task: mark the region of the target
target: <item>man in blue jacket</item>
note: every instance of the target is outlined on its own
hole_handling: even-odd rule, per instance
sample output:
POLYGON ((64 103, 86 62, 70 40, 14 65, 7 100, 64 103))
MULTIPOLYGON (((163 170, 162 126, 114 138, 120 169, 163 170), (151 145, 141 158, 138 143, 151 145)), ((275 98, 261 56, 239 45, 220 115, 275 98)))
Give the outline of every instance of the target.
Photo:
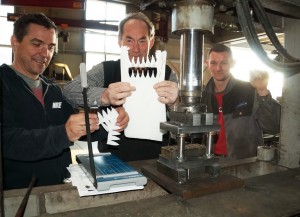
MULTIPOLYGON (((11 40, 11 44, 14 54, 14 59, 12 65, 3 64, 0 68, 0 82, 2 93, 2 110, 1 114, 2 126, 2 136, 4 175, 4 189, 26 188, 34 175, 37 179, 36 186, 52 185, 64 183, 64 179, 69 178, 69 174, 66 168, 71 164, 71 155, 69 147, 82 136, 86 135, 85 117, 83 113, 74 114, 73 108, 65 99, 60 88, 52 83, 41 75, 49 64, 55 50, 56 42, 57 28, 54 23, 43 14, 28 14, 20 17, 14 24, 14 30, 11 40)), ((93 132, 99 129, 99 121, 96 114, 89 114, 90 130, 93 132)))

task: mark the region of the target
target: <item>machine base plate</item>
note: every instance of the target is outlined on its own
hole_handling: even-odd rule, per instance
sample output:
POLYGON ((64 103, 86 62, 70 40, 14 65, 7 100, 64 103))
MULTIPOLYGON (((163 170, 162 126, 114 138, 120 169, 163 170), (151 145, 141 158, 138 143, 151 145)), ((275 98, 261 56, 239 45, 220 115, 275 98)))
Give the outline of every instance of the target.
POLYGON ((180 197, 180 199, 185 200, 206 195, 219 192, 243 187, 244 185, 244 180, 238 178, 230 175, 223 174, 216 177, 206 176, 189 179, 187 183, 181 184, 177 183, 176 181, 170 178, 157 170, 156 166, 150 166, 148 165, 141 168, 142 173, 170 192, 180 197))

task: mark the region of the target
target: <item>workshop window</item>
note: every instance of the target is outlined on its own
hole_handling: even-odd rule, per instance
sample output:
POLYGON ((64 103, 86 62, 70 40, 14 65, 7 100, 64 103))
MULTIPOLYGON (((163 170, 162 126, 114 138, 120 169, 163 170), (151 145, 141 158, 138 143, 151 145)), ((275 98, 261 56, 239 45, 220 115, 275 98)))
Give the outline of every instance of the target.
MULTIPOLYGON (((283 74, 280 72, 274 70, 264 64, 259 58, 250 48, 240 47, 231 46, 231 47, 233 54, 233 58, 234 58, 236 62, 234 67, 233 67, 231 71, 235 78, 246 81, 249 81, 249 75, 251 70, 259 69, 267 71, 269 74, 269 79, 268 88, 270 91, 274 99, 280 98, 282 96, 283 78, 283 74)), ((274 57, 269 54, 269 58, 273 59, 274 57)))
POLYGON ((12 6, 6 6, 0 5, 0 24, 1 28, 0 41, 0 50, 1 56, 0 61, 0 65, 4 64, 2 63, 11 64, 12 62, 12 51, 10 43, 10 38, 13 32, 13 22, 10 21, 9 23, 7 20, 7 13, 13 13, 14 11, 14 7, 12 6))
MULTIPOLYGON (((103 61, 108 60, 115 60, 119 59, 120 49, 118 43, 118 32, 102 30, 87 29, 84 35, 84 49, 86 53, 86 64, 87 70, 91 69, 95 65, 103 61)), ((105 1, 87 0, 86 5, 86 20, 96 20, 104 24, 115 25, 117 26, 122 19, 126 16, 126 6, 122 4, 113 3, 109 3, 105 1)))

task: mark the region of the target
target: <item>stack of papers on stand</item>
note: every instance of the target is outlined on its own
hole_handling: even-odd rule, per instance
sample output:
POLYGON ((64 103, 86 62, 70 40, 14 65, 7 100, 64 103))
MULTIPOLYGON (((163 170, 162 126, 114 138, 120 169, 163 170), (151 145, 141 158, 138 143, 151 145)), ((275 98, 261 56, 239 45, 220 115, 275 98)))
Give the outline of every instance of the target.
POLYGON ((130 166, 126 163, 122 161, 117 157, 109 153, 101 153, 94 156, 94 160, 96 173, 96 178, 98 187, 96 190, 92 183, 94 182, 90 172, 89 159, 89 155, 77 155, 76 159, 79 164, 77 165, 71 165, 67 168, 71 174, 72 185, 77 186, 80 196, 84 196, 102 194, 110 193, 133 190, 143 189, 147 182, 147 178, 135 170, 130 166))

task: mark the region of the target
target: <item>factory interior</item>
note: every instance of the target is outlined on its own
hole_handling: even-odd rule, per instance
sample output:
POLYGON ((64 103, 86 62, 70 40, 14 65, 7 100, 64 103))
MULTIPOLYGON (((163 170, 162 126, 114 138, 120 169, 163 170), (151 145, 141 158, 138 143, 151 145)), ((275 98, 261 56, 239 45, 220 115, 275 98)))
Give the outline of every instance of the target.
MULTIPOLYGON (((150 53, 160 50, 167 52, 166 64, 177 74, 179 82, 179 92, 183 99, 188 96, 181 78, 188 79, 187 72, 194 74, 201 80, 200 91, 212 77, 204 62, 212 45, 216 43, 224 44, 231 48, 236 64, 231 72, 235 78, 249 82, 249 71, 257 69, 268 71, 270 76, 268 89, 281 106, 280 134, 264 134, 264 146, 269 148, 263 155, 244 159, 232 159, 207 157, 208 144, 200 161, 183 164, 192 167, 184 170, 191 174, 184 182, 178 168, 157 171, 157 159, 131 162, 128 163, 147 177, 147 183, 143 189, 88 196, 79 196, 77 188, 70 183, 58 185, 34 187, 29 192, 27 188, 1 191, 1 216, 58 216, 151 217, 254 217, 293 217, 300 216, 300 30, 300 0, 106 0, 56 0, 46 1, 26 0, 1 0, 0 9, 1 32, 0 37, 0 64, 12 64, 12 49, 9 41, 13 31, 13 23, 19 14, 42 12, 58 26, 58 39, 55 53, 44 75, 62 87, 80 74, 80 63, 85 62, 87 71, 102 61, 120 59, 120 48, 118 44, 118 23, 129 13, 141 11, 155 24, 155 43, 150 53), (205 165, 213 175, 209 177, 195 175, 201 171, 193 168, 196 163, 205 165), (256 12, 255 2, 259 2, 263 10, 256 12), (23 214, 18 212, 23 205, 23 214)), ((215 126, 208 129, 204 126, 188 126, 184 124, 162 123, 161 128, 175 134, 183 133, 188 135, 211 132, 215 126)), ((73 163, 77 163, 75 159, 77 154, 87 153, 89 149, 76 146, 71 147, 73 163)), ((182 164, 185 145, 184 141, 178 147, 176 167, 182 164)))

